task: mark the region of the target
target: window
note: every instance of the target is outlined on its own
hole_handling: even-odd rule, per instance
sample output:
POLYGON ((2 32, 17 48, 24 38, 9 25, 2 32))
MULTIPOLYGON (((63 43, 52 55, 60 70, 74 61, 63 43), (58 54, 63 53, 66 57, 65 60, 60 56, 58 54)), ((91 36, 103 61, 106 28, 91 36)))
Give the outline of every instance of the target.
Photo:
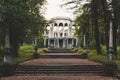
POLYGON ((64 36, 68 36, 68 34, 66 33, 64 33, 64 36))
POLYGON ((63 26, 63 23, 59 23, 59 26, 63 26))
POLYGON ((62 33, 60 33, 61 38, 62 37, 62 33))
POLYGON ((54 23, 54 26, 57 26, 57 23, 54 23))
POLYGON ((67 22, 66 24, 65 22, 65 26, 68 26, 67 22))

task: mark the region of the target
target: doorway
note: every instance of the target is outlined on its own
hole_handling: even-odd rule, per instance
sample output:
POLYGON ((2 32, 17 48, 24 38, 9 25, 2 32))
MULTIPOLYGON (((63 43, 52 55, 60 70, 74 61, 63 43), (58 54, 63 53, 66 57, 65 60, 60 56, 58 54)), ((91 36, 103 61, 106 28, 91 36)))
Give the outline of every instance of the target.
POLYGON ((63 48, 63 39, 59 39, 59 44, 60 48, 63 48))

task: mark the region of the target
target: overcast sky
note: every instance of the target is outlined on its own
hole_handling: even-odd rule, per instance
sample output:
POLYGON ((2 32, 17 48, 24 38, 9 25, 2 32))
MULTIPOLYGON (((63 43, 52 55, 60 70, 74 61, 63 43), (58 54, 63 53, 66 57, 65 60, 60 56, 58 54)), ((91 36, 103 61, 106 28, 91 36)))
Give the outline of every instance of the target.
POLYGON ((69 17, 73 19, 74 18, 73 13, 67 10, 66 9, 66 8, 61 7, 61 5, 63 2, 63 0, 47 0, 47 2, 46 9, 47 7, 45 14, 45 18, 47 19, 51 19, 53 17, 62 16, 69 17))

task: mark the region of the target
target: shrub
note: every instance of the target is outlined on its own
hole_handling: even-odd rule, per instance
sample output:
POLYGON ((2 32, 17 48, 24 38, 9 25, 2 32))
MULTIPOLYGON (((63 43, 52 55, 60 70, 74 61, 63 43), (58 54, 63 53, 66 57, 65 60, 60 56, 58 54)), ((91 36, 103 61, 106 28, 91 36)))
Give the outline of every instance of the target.
POLYGON ((103 54, 106 54, 107 53, 107 49, 105 45, 101 45, 101 49, 103 54))
POLYGON ((19 57, 14 58, 11 60, 15 63, 27 60, 35 58, 33 56, 33 53, 28 53, 30 54, 21 52, 19 53, 19 57))
POLYGON ((24 45, 20 46, 20 52, 25 53, 33 53, 34 51, 34 46, 32 45, 24 45))
POLYGON ((120 45, 119 47, 118 45, 117 50, 118 55, 120 55, 120 45))

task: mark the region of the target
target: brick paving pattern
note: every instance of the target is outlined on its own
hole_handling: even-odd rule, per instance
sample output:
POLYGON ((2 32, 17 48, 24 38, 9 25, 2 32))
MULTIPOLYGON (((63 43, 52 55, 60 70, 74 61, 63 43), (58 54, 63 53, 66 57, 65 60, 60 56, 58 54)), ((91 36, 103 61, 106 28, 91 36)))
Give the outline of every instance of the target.
POLYGON ((20 64, 24 65, 22 64, 27 65, 53 65, 51 64, 58 65, 62 65, 60 64, 69 65, 79 65, 77 64, 82 65, 84 64, 85 65, 96 65, 101 63, 96 63, 96 62, 85 59, 70 59, 72 58, 68 59, 70 58, 65 59, 63 58, 64 59, 58 58, 54 59, 40 58, 42 59, 37 59, 23 62, 23 63, 20 64))
MULTIPOLYGON (((58 74, 50 75, 44 75, 46 74, 42 75, 41 73, 41 75, 31 76, 30 75, 26 76, 16 76, 4 77, 0 78, 0 80, 119 80, 119 79, 105 76, 101 76, 93 75, 95 76, 91 75, 75 75, 73 74, 67 75, 61 74, 63 75, 58 74)), ((85 59, 72 58, 68 59, 70 58, 51 58, 53 59, 45 58, 39 58, 41 59, 37 59, 26 61, 19 64, 24 65, 78 65, 78 64, 80 65, 85 64, 83 65, 88 65, 88 64, 90 65, 94 65, 99 64, 101 63, 96 63, 96 62, 85 59)))
POLYGON ((100 76, 63 76, 55 75, 57 76, 53 75, 55 76, 16 76, 1 78, 0 80, 120 80, 115 78, 110 77, 100 76))

